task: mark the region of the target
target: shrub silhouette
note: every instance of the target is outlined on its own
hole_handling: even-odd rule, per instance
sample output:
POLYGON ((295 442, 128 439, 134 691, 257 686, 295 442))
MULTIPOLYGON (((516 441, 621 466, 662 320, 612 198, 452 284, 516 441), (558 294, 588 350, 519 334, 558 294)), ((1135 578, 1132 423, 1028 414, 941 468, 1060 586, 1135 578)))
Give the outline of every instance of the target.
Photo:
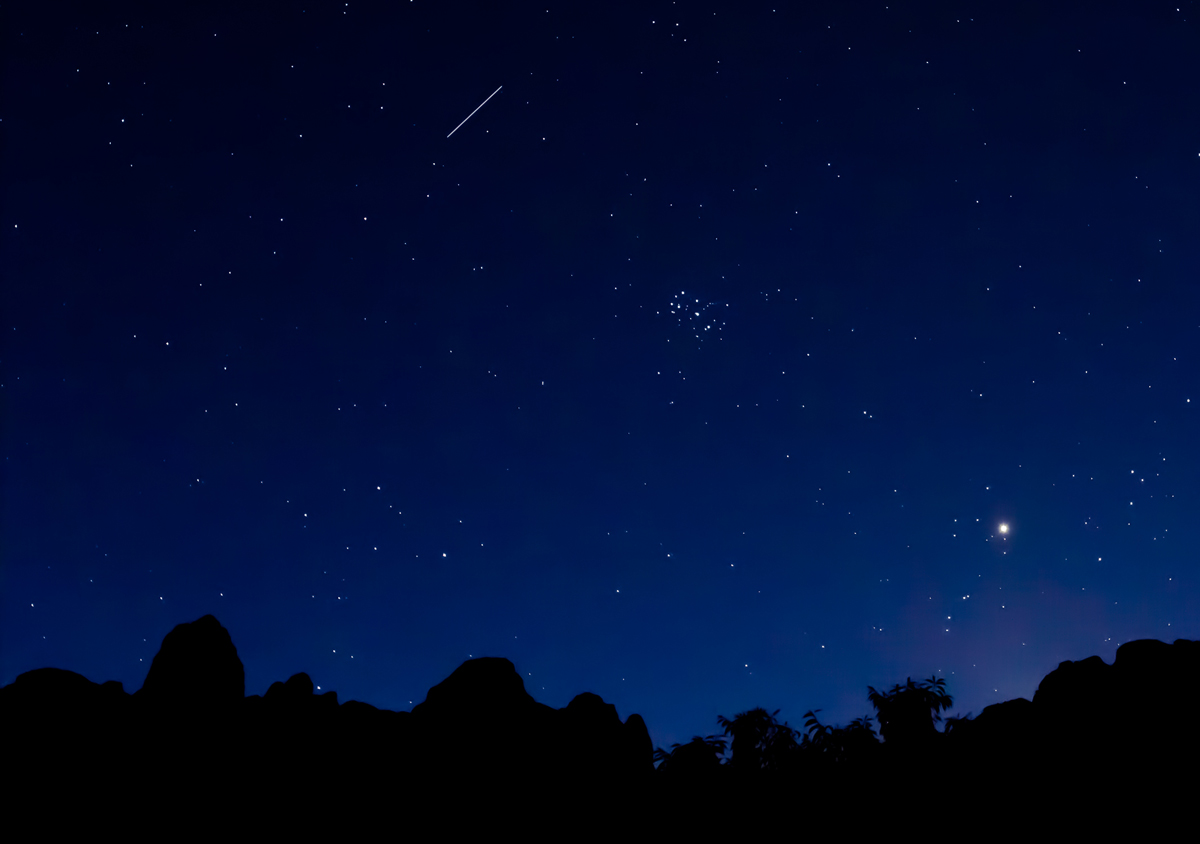
POLYGON ((910 676, 904 686, 897 684, 888 692, 881 692, 869 686, 868 699, 876 709, 880 727, 880 733, 886 742, 907 747, 927 742, 937 733, 935 723, 941 720, 940 712, 952 706, 952 697, 945 691, 945 679, 932 678, 914 683, 910 676))
POLYGON ((731 719, 721 716, 717 719, 725 734, 733 738, 730 747, 731 757, 729 763, 732 769, 740 775, 748 775, 765 771, 775 773, 790 769, 800 748, 796 733, 786 722, 781 724, 776 720, 779 710, 771 713, 760 707, 737 714, 731 719))
POLYGON ((722 756, 726 750, 727 742, 721 737, 711 735, 706 737, 694 736, 690 742, 684 744, 674 743, 670 752, 657 747, 654 752, 654 761, 658 764, 656 770, 662 774, 674 777, 700 777, 709 778, 718 772, 723 765, 722 756))
POLYGON ((878 744, 878 740, 873 729, 869 715, 855 720, 845 727, 837 727, 821 724, 816 714, 818 709, 806 712, 804 749, 816 765, 845 767, 854 766, 868 762, 878 744))

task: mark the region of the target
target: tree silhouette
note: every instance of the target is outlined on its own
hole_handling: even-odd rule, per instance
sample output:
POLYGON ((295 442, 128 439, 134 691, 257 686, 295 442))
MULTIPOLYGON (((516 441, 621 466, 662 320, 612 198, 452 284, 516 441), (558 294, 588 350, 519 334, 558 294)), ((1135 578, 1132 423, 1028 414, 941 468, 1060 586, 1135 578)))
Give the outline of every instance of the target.
POLYGON ((672 776, 684 776, 711 775, 720 770, 727 743, 725 739, 718 736, 711 735, 706 737, 695 736, 686 744, 674 743, 670 752, 657 747, 654 752, 654 760, 657 765, 656 771, 672 776))
POLYGON ((818 709, 806 712, 804 748, 818 760, 818 764, 843 766, 860 762, 869 757, 878 742, 869 715, 856 719, 844 728, 821 724, 816 714, 818 709))
POLYGON ((879 719, 880 731, 885 741, 906 746, 910 746, 927 740, 938 732, 934 723, 941 720, 940 712, 952 706, 952 697, 945 691, 945 680, 932 677, 928 680, 914 682, 910 676, 904 686, 897 684, 888 692, 880 692, 869 686, 868 699, 875 708, 879 719))
POLYGON ((780 771, 789 765, 799 747, 794 730, 785 722, 781 724, 775 719, 780 710, 770 713, 760 707, 736 714, 732 720, 718 715, 718 722, 728 736, 732 736, 730 765, 733 770, 743 774, 765 771, 780 771))

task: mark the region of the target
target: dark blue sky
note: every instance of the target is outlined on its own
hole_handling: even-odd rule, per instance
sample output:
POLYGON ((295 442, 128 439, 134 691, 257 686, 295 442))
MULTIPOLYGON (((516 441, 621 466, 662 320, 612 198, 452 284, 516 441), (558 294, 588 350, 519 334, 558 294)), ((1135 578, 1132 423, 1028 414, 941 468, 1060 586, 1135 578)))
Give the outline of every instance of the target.
POLYGON ((715 718, 762 704, 798 726, 809 707, 840 723, 869 712, 865 687, 943 675, 960 713, 1025 695, 1061 660, 1113 655, 1122 640, 1200 638, 1198 385, 1200 346, 1200 101, 1194 4, 607 4, 301 3, 6 8, 2 51, 3 517, 0 683, 47 664, 139 688, 163 634, 210 611, 232 632, 253 694, 299 670, 346 698, 406 710, 471 654, 508 656, 537 699, 558 707, 586 689, 645 717, 656 745, 717 731, 715 718), (499 85, 504 88, 449 139, 449 132, 499 85))

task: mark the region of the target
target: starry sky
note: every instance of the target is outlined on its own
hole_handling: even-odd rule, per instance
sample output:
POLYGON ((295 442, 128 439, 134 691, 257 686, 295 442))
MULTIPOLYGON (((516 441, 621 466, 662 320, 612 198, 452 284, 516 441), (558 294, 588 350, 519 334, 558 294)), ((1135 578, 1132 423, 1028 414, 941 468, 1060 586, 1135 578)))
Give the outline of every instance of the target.
POLYGON ((0 236, 3 458, 0 683, 47 664, 137 688, 170 627, 212 612, 232 632, 252 694, 300 670, 341 697, 406 710, 469 656, 508 656, 537 700, 560 707, 585 689, 645 718, 657 746, 717 731, 716 716, 763 705, 798 727, 810 707, 839 723, 870 712, 865 687, 941 675, 960 714, 1032 692, 1060 660, 1112 655, 1130 638, 1200 638, 1199 532, 1200 118, 1194 3, 978 3, 370 3, 301 0, 275 4, 29 4, 4 9, 0 236))

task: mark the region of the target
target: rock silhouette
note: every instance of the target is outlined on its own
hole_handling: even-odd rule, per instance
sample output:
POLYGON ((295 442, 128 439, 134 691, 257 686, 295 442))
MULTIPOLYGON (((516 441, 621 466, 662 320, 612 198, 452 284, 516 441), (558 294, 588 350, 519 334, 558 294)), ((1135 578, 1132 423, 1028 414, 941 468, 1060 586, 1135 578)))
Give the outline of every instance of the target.
POLYGON ((653 774, 653 748, 646 725, 640 715, 632 714, 622 723, 613 704, 606 703, 597 695, 585 692, 578 695, 557 716, 560 722, 558 738, 562 762, 561 771, 577 778, 591 778, 610 783, 624 776, 634 781, 643 780, 653 774))
POLYGON ((319 695, 304 672, 271 684, 263 695, 245 696, 244 669, 229 634, 211 614, 168 632, 140 690, 131 696, 116 681, 101 684, 57 667, 31 670, 0 690, 0 714, 12 803, 49 812, 59 805, 110 807, 136 792, 164 813, 206 810, 228 816, 268 808, 286 818, 363 800, 382 807, 401 801, 412 816, 449 818, 465 798, 474 806, 508 806, 537 798, 541 817, 639 811, 687 796, 696 812, 706 812, 708 799, 749 800, 800 792, 831 806, 869 789, 879 804, 900 811, 919 802, 923 790, 940 781, 963 813, 1000 794, 1017 801, 1023 790, 1073 799, 1135 771, 1141 786, 1194 789, 1200 738, 1188 719, 1200 694, 1200 642, 1141 640, 1121 645, 1111 666, 1098 657, 1063 662, 1043 679, 1031 701, 1021 698, 988 706, 977 717, 949 718, 941 731, 934 726, 953 699, 936 678, 867 695, 879 717, 883 742, 866 716, 845 727, 824 725, 811 710, 803 732, 759 708, 717 720, 733 743, 715 735, 655 751, 640 715, 621 720, 614 706, 586 691, 559 710, 533 700, 512 662, 499 657, 466 660, 409 712, 393 712, 356 701, 339 702, 335 691, 319 695))
POLYGON ((177 625, 164 639, 161 648, 154 658, 143 685, 137 694, 158 706, 198 709, 225 708, 239 704, 245 696, 244 669, 228 631, 210 614, 192 622, 177 625))

